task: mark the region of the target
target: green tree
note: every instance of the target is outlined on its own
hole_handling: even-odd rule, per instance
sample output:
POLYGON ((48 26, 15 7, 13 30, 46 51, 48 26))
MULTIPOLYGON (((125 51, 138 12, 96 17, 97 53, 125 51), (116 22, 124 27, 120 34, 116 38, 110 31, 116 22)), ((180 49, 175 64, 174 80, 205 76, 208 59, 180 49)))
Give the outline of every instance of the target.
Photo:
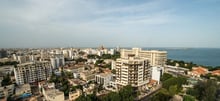
POLYGON ((169 94, 172 96, 176 94, 177 94, 177 89, 178 91, 177 86, 178 85, 173 85, 169 87, 169 94))
POLYGON ((215 101, 217 98, 217 90, 219 90, 220 88, 218 84, 217 85, 217 81, 213 80, 210 80, 210 79, 206 81, 201 81, 197 83, 194 87, 194 89, 189 89, 187 92, 187 94, 189 94, 196 97, 197 99, 201 101, 201 100, 206 101, 215 101))
POLYGON ((8 73, 5 77, 4 75, 2 82, 1 81, 2 86, 6 86, 12 84, 12 82, 9 74, 8 73))
POLYGON ((164 73, 161 78, 161 80, 162 82, 168 80, 168 79, 174 77, 170 74, 166 73, 164 73))
POLYGON ((184 95, 183 97, 183 101, 195 101, 195 98, 191 96, 187 95, 184 95))
POLYGON ((116 74, 116 70, 114 68, 111 72, 114 74, 116 74))

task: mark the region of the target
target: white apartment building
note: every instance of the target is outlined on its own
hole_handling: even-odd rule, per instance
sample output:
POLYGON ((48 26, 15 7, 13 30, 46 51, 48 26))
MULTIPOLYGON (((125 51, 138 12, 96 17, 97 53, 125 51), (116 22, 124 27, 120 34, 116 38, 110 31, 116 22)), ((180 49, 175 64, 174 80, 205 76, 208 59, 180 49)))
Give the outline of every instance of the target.
POLYGON ((110 85, 110 81, 113 79, 113 75, 110 73, 100 73, 102 74, 98 74, 95 76, 95 80, 98 84, 102 84, 104 88, 105 87, 106 87, 110 85))
POLYGON ((43 61, 41 62, 31 62, 27 63, 19 64, 14 68, 14 71, 16 82, 18 85, 29 83, 37 82, 40 81, 45 80, 51 75, 52 71, 51 64, 49 62, 43 61))
POLYGON ((135 55, 130 55, 126 58, 120 58, 116 60, 116 82, 119 87, 122 86, 130 85, 134 87, 138 87, 145 86, 149 81, 151 76, 151 71, 149 63, 150 62, 146 59, 135 57, 133 56, 135 55))
POLYGON ((152 67, 152 73, 151 77, 152 75, 151 79, 156 80, 158 84, 160 83, 160 79, 163 73, 164 69, 163 67, 152 67))
POLYGON ((124 49, 121 50, 121 58, 129 57, 127 56, 130 54, 135 54, 135 57, 139 57, 148 59, 150 61, 150 65, 153 66, 163 66, 161 67, 165 66, 165 64, 167 60, 167 53, 166 51, 150 50, 143 50, 140 48, 132 48, 132 50, 124 49))
POLYGON ((56 69, 61 66, 64 66, 65 64, 64 56, 61 54, 55 54, 50 58, 53 69, 56 69))

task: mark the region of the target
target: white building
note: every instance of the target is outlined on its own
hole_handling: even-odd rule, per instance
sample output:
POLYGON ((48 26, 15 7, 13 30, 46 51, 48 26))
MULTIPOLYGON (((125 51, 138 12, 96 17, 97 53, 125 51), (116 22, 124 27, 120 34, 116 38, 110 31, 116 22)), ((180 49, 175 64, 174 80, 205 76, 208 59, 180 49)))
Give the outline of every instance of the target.
POLYGON ((80 73, 78 72, 73 72, 73 78, 76 78, 74 79, 79 78, 80 78, 80 73))
POLYGON ((116 51, 114 50, 116 49, 110 49, 109 54, 114 55, 116 51))
POLYGON ((147 86, 145 85, 149 82, 151 75, 151 71, 149 63, 147 59, 140 58, 136 57, 133 56, 135 55, 129 55, 129 57, 125 58, 120 58, 116 60, 116 82, 119 86, 123 86, 130 85, 134 87, 136 87, 147 86))
POLYGON ((53 69, 56 69, 61 66, 64 66, 65 64, 64 56, 61 54, 54 54, 53 57, 50 58, 53 69))
POLYGON ((51 65, 49 62, 43 61, 45 62, 31 62, 27 63, 19 64, 14 68, 14 73, 16 81, 17 84, 19 85, 23 84, 36 82, 44 80, 48 80, 46 79, 52 74, 52 70, 51 65))
POLYGON ((156 80, 158 83, 159 84, 161 76, 162 76, 164 68, 163 70, 163 67, 152 67, 152 73, 151 77, 152 75, 151 79, 156 80))
POLYGON ((150 50, 143 50, 140 48, 132 48, 132 50, 122 49, 121 52, 121 58, 129 57, 128 56, 129 54, 133 54, 136 56, 134 57, 139 57, 148 59, 150 61, 150 65, 153 66, 160 66, 164 67, 167 59, 167 53, 166 51, 150 50))
POLYGON ((102 74, 97 74, 95 77, 95 81, 99 84, 103 85, 103 87, 106 87, 110 85, 110 81, 114 78, 113 77, 111 73, 100 73, 102 74))
POLYGON ((27 57, 25 56, 18 56, 17 58, 19 63, 23 63, 27 62, 27 57))
POLYGON ((116 63, 117 62, 113 61, 111 63, 111 70, 116 69, 116 63))

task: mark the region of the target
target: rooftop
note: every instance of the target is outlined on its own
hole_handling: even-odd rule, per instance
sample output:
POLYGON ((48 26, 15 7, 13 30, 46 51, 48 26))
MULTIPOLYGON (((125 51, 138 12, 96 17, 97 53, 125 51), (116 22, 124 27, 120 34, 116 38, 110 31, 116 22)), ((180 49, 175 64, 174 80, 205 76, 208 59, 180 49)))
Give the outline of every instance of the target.
POLYGON ((53 98, 59 95, 63 95, 65 94, 57 89, 50 89, 46 91, 46 93, 49 97, 53 98))

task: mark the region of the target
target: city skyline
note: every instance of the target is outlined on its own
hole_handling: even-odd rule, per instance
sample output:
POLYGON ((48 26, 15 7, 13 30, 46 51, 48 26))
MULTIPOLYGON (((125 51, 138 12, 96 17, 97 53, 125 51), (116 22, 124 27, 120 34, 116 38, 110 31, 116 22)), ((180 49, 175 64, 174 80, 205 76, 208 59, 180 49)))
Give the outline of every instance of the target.
POLYGON ((0 48, 21 48, 56 47, 97 47, 101 45, 108 47, 120 46, 125 47, 187 47, 198 48, 202 47, 211 48, 220 48, 220 40, 217 39, 220 37, 219 31, 220 19, 220 1, 216 0, 186 0, 188 1, 162 0, 140 0, 136 1, 130 0, 107 0, 109 1, 97 0, 51 0, 44 1, 36 0, 22 0, 8 1, 0 1, 1 10, 0 8, 0 48))

